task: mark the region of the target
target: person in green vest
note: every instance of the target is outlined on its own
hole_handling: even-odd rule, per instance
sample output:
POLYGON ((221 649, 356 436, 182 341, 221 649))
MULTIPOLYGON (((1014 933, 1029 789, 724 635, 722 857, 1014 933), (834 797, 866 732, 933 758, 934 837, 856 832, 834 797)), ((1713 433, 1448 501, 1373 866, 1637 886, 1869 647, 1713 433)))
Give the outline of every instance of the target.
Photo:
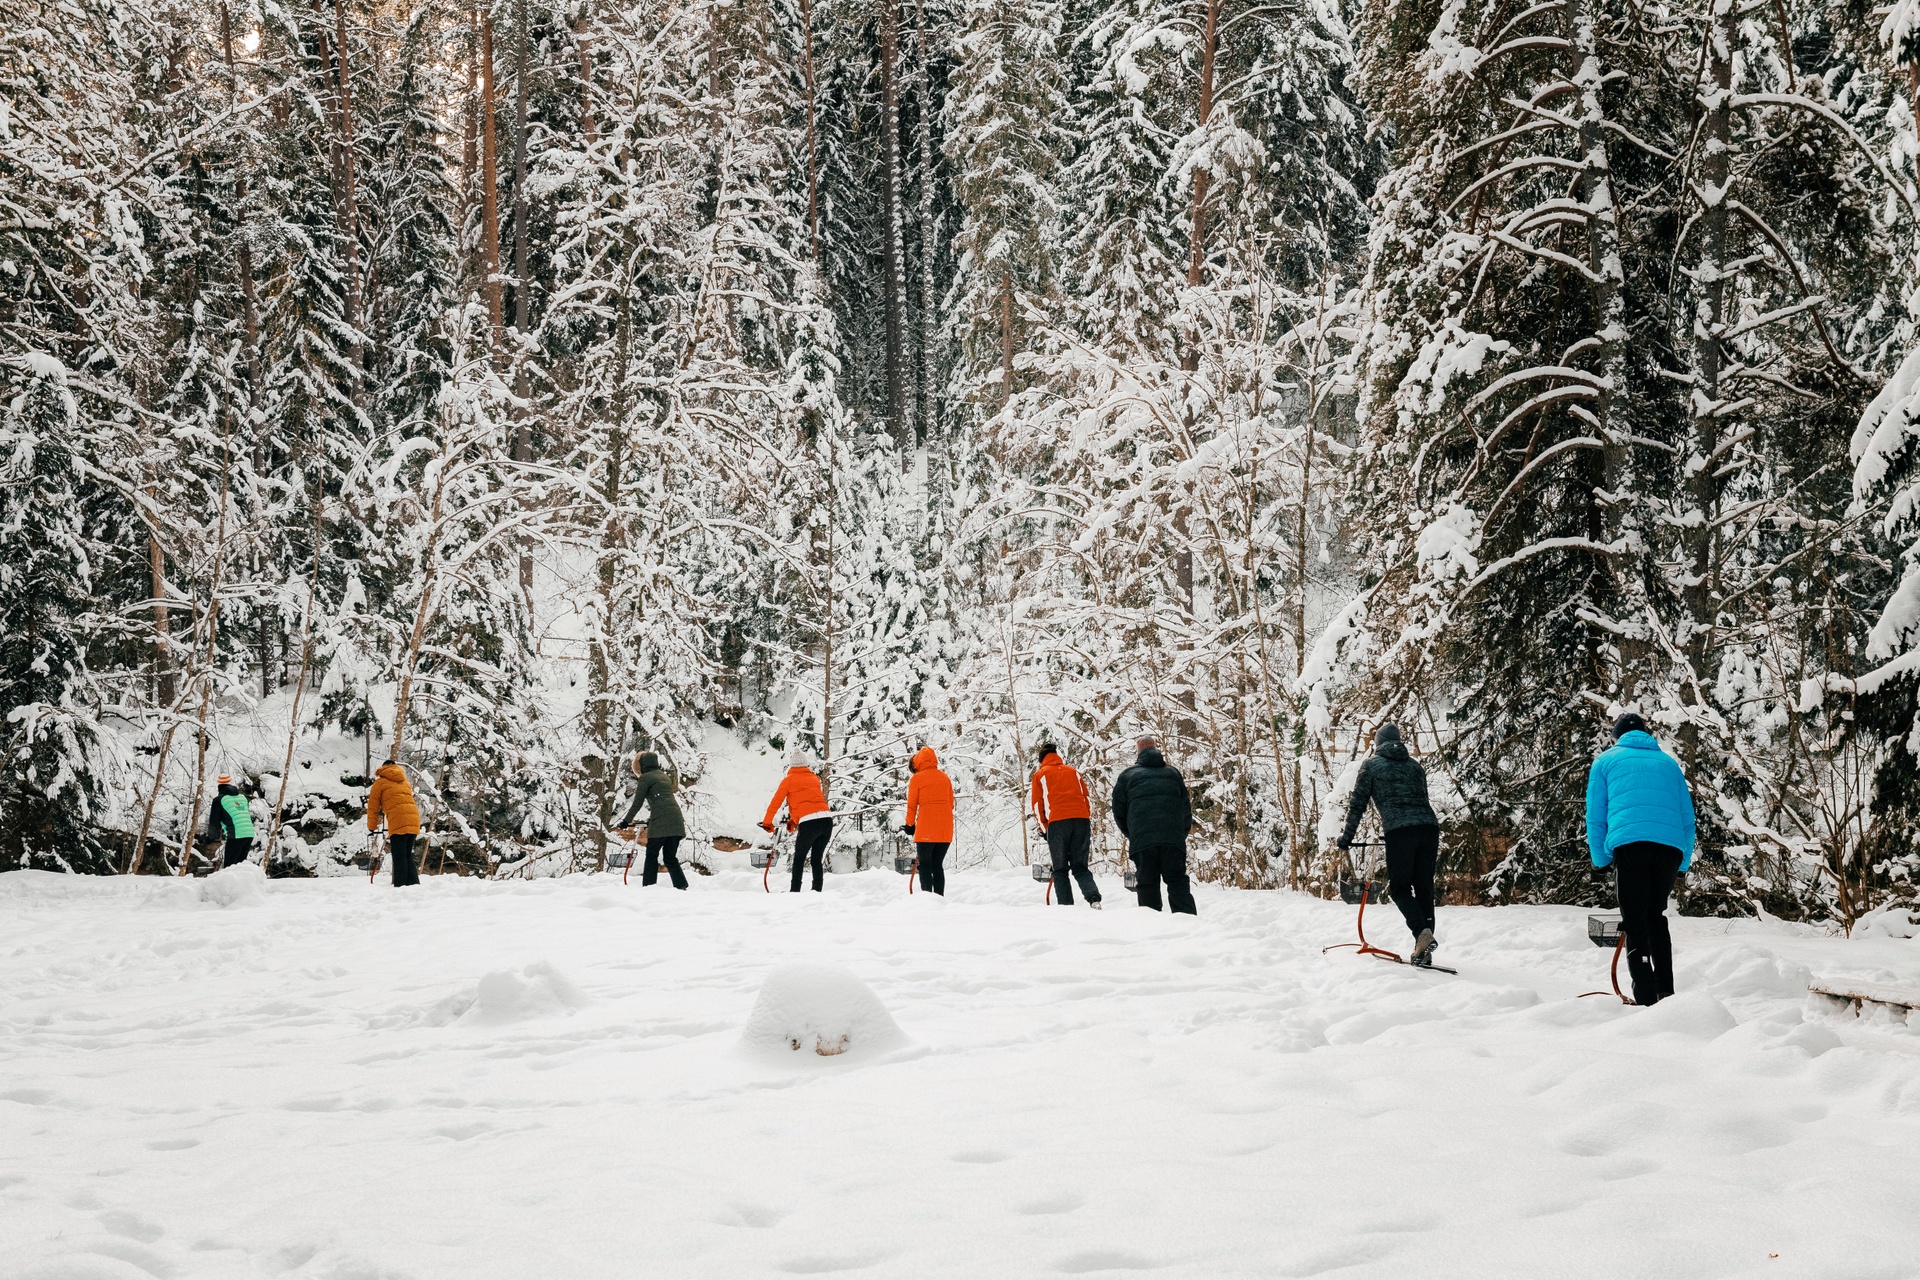
POLYGON ((231 775, 221 774, 217 781, 218 788, 208 819, 205 838, 209 843, 224 840, 223 867, 230 867, 248 860, 255 833, 253 819, 247 798, 234 783, 231 775))
POLYGON ((675 889, 688 889, 687 879, 676 853, 685 834, 684 817, 676 801, 677 774, 663 768, 656 753, 650 751, 639 754, 631 767, 638 780, 638 788, 625 816, 618 825, 622 829, 630 829, 644 805, 648 812, 646 853, 642 883, 646 887, 657 883, 660 860, 664 860, 675 889))

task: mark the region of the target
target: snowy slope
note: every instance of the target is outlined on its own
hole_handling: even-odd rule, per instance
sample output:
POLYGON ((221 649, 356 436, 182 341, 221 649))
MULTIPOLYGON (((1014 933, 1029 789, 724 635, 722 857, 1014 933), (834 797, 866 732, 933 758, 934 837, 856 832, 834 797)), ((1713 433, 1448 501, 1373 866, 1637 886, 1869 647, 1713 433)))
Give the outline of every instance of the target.
POLYGON ((218 907, 192 882, 0 875, 9 982, 0 1003, 0 1276, 68 1280, 138 1277, 633 1277, 857 1273, 873 1277, 1077 1275, 1431 1277, 1912 1277, 1920 1254, 1920 1027, 1843 1015, 1805 997, 1808 971, 1920 985, 1920 940, 1842 940, 1788 925, 1686 920, 1677 925, 1682 996, 1652 1011, 1572 996, 1605 982, 1605 954, 1585 943, 1582 912, 1554 907, 1443 910, 1443 957, 1465 971, 1452 979, 1319 949, 1352 934, 1351 909, 1294 895, 1200 890, 1198 921, 1138 911, 1110 884, 1108 911, 1043 909, 1040 886, 1015 872, 955 874, 948 901, 913 895, 887 872, 831 877, 825 896, 763 895, 757 876, 725 871, 683 894, 586 876, 519 884, 437 878, 406 894, 357 880, 274 881, 218 907), (742 1045, 766 977, 796 964, 841 965, 878 997, 860 1016, 902 1034, 828 1057, 742 1045))

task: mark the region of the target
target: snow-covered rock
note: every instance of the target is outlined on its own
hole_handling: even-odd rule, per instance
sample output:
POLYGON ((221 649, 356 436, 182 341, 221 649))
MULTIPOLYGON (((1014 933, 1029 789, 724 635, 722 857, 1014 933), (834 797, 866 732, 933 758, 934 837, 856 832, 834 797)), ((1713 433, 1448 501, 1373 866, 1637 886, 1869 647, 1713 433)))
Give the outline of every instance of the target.
POLYGON ((740 1041, 749 1049, 789 1053, 808 1051, 826 1057, 898 1047, 906 1038, 874 992, 854 974, 840 966, 809 964, 778 969, 766 978, 740 1041))
POLYGON ((483 975, 471 992, 454 996, 436 1006, 426 1019, 433 1024, 460 1023, 464 1025, 498 1026, 575 1013, 589 1003, 587 996, 568 978, 548 962, 540 961, 528 964, 519 971, 497 970, 483 975))
POLYGON ((260 906, 267 902, 266 877, 262 868, 252 863, 242 863, 214 872, 199 883, 201 901, 225 908, 260 906))

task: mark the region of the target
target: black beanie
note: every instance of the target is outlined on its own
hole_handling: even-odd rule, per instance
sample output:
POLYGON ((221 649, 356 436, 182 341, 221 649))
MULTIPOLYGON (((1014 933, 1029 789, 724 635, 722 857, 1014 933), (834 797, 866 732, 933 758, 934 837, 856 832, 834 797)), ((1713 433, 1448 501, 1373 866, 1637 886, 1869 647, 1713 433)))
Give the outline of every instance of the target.
POLYGON ((1058 750, 1057 746, 1050 742, 1045 742, 1038 748, 1038 758, 1042 761, 1050 754, 1056 754, 1058 750))
POLYGON ((1636 713, 1627 713, 1618 717, 1612 725, 1612 736, 1616 740, 1630 732, 1637 731, 1648 732, 1648 726, 1642 717, 1636 713))
POLYGON ((1376 744, 1402 741, 1401 733, 1396 724, 1386 723, 1379 726, 1375 733, 1375 740, 1376 744))

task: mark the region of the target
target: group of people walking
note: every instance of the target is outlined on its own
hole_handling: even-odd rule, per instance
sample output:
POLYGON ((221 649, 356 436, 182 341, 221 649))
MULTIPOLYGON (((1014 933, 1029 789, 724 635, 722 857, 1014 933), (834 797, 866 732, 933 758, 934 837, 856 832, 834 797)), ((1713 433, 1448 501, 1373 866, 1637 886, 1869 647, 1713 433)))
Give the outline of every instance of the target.
MULTIPOLYGON (((1597 872, 1613 871, 1635 1004, 1650 1005, 1674 993, 1673 955, 1666 908, 1678 876, 1690 868, 1696 841, 1696 815, 1690 790, 1678 761, 1661 748, 1642 715, 1620 715, 1611 726, 1612 744, 1590 766, 1586 795, 1586 833, 1591 863, 1597 872)), ((1439 843, 1439 821, 1430 803, 1425 772, 1409 751, 1396 725, 1384 724, 1375 731, 1373 751, 1356 776, 1338 849, 1349 850, 1369 803, 1379 814, 1391 897, 1415 940, 1410 962, 1430 968, 1437 947, 1434 885, 1439 843)))
MULTIPOLYGON (((1151 909, 1162 910, 1161 885, 1165 884, 1167 905, 1175 912, 1196 913, 1187 870, 1187 838, 1193 824, 1190 797, 1181 773, 1167 764, 1154 738, 1140 738, 1136 763, 1118 777, 1111 800, 1116 825, 1129 841, 1136 869, 1138 902, 1151 909)), ((1089 906, 1100 910, 1103 898, 1089 867, 1092 807, 1080 772, 1065 763, 1056 745, 1048 742, 1039 749, 1039 764, 1031 780, 1031 808, 1047 844, 1057 902, 1072 907, 1075 883, 1089 906)), ((946 884, 944 862, 954 837, 954 788, 932 747, 922 747, 913 755, 901 831, 914 840, 916 872, 921 889, 944 896, 946 884)), ((824 889, 824 853, 830 841, 835 819, 808 754, 797 747, 759 825, 771 834, 784 807, 786 830, 796 836, 789 890, 801 892, 806 868, 811 865, 813 891, 824 889)))
MULTIPOLYGON (((1679 762, 1661 748, 1642 716, 1625 713, 1612 725, 1612 745, 1590 767, 1586 796, 1587 839, 1593 868, 1613 871, 1635 1003, 1652 1004, 1674 992, 1671 934, 1665 912, 1677 877, 1691 866, 1696 834, 1696 811, 1679 762)), ((1379 814, 1390 897, 1413 938, 1410 963, 1430 968, 1437 950, 1435 881, 1441 833, 1424 772, 1394 723, 1376 729, 1370 754, 1355 777, 1338 849, 1348 852, 1369 806, 1379 814)), ((1150 735, 1136 740, 1136 762, 1117 777, 1109 800, 1115 825, 1129 844, 1139 905, 1156 910, 1171 912, 1196 914, 1187 863, 1193 812, 1187 783, 1150 735)), ((1092 803, 1082 776, 1049 741, 1041 746, 1030 786, 1030 807, 1047 845, 1056 902, 1073 907, 1076 891, 1093 909, 1102 909, 1102 894, 1089 866, 1092 803)), ((821 892, 835 818, 809 756, 796 746, 760 825, 770 834, 784 809, 786 830, 795 836, 790 891, 800 893, 809 866, 813 891, 821 892)), ((954 788, 931 746, 913 754, 901 830, 914 841, 920 888, 943 896, 946 885, 944 862, 954 838, 954 788)), ((643 885, 656 884, 662 861, 675 889, 689 887, 677 850, 686 832, 674 774, 649 750, 634 759, 637 789, 619 827, 630 828, 645 809, 647 833, 643 885)), ((419 811, 402 766, 389 759, 378 769, 368 797, 368 831, 386 827, 396 886, 418 883, 413 847, 419 831, 419 811)), ((229 775, 220 775, 205 838, 224 842, 224 866, 247 860, 255 830, 246 799, 229 775)))

